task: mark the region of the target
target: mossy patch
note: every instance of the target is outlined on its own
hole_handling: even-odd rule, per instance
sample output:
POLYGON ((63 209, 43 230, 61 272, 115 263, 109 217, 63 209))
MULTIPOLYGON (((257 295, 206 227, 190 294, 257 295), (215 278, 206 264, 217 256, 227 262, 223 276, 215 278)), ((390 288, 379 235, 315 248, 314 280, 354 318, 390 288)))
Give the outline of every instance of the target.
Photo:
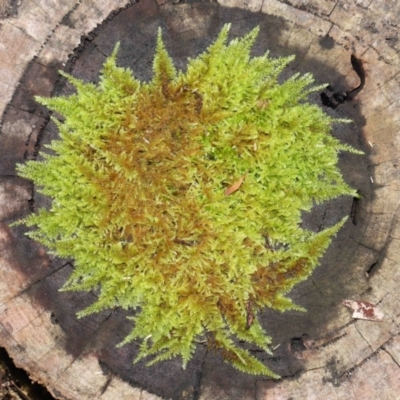
POLYGON ((186 72, 177 72, 159 34, 154 62, 154 77, 150 83, 138 82, 130 70, 116 66, 118 44, 104 65, 98 85, 85 83, 64 73, 77 92, 69 97, 39 98, 40 103, 59 113, 63 118, 53 118, 59 129, 61 139, 51 142, 52 155, 42 153, 44 161, 31 161, 19 166, 20 175, 34 181, 40 191, 52 199, 52 207, 29 216, 22 222, 37 229, 28 233, 58 255, 75 258, 75 270, 62 290, 99 290, 98 301, 79 313, 80 317, 116 306, 136 310, 133 330, 123 343, 143 338, 138 359, 154 354, 151 363, 180 355, 185 366, 194 352, 196 340, 206 339, 210 349, 218 351, 240 371, 278 377, 254 357, 234 343, 234 337, 255 344, 267 351, 270 340, 258 322, 257 315, 265 306, 277 310, 299 309, 286 295, 295 285, 308 277, 344 221, 317 234, 300 228, 302 211, 311 209, 312 205, 342 195, 356 196, 356 192, 345 183, 337 166, 339 151, 355 151, 330 135, 333 120, 318 107, 307 102, 308 94, 322 87, 310 87, 314 78, 309 74, 293 76, 280 85, 277 78, 292 58, 249 57, 258 29, 227 44, 229 24, 205 53, 189 61, 186 72))

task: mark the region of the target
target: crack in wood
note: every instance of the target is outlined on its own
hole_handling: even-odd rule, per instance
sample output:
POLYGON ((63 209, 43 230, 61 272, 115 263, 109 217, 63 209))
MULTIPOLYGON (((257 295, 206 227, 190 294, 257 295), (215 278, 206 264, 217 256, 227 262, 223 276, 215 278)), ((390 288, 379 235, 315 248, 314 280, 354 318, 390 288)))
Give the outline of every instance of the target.
POLYGON ((325 294, 319 287, 316 283, 314 279, 311 277, 310 279, 313 285, 321 295, 325 295, 325 294))
POLYGON ((200 367, 199 371, 197 373, 193 391, 193 396, 192 400, 200 400, 201 394, 201 389, 203 376, 205 360, 208 354, 208 349, 206 349, 200 367))
MULTIPOLYGON (((348 377, 352 375, 357 368, 359 368, 368 361, 374 357, 380 352, 383 351, 387 351, 386 347, 395 337, 400 335, 400 332, 398 332, 381 345, 377 350, 373 351, 370 355, 366 357, 358 363, 356 364, 352 367, 343 372, 339 377, 339 378, 348 377)), ((361 337, 368 343, 362 335, 360 334, 361 337)), ((397 362, 395 364, 399 365, 397 362)))
MULTIPOLYGON (((383 250, 382 249, 378 250, 379 249, 375 249, 357 240, 353 238, 349 238, 353 241, 358 245, 375 253, 381 254, 379 253, 383 250)), ((382 248, 384 248, 383 246, 382 248)))
POLYGON ((49 17, 49 19, 53 20, 53 19, 48 12, 37 3, 33 0, 30 0, 33 4, 45 14, 49 17))
POLYGON ((358 193, 359 197, 353 197, 353 200, 350 213, 350 219, 352 223, 352 224, 356 226, 358 223, 358 219, 360 208, 361 198, 361 194, 359 190, 357 190, 357 195, 358 193))
POLYGON ((332 14, 335 10, 338 5, 339 1, 337 0, 336 1, 333 7, 327 16, 329 17, 327 18, 330 18, 332 14))
POLYGON ((19 30, 29 38, 35 41, 35 42, 40 44, 40 41, 35 38, 29 34, 22 28, 14 24, 8 19, 7 18, 6 22, 15 28, 19 30))
POLYGON ((354 326, 358 333, 367 344, 371 351, 372 353, 373 351, 371 344, 368 341, 363 335, 359 329, 358 326, 357 322, 354 326))
POLYGON ((106 382, 104 384, 102 388, 101 386, 100 392, 100 396, 102 396, 106 391, 110 385, 113 379, 113 375, 111 373, 107 378, 106 382))
POLYGON ((103 52, 100 50, 99 46, 95 45, 94 46, 95 50, 97 51, 106 58, 110 55, 107 55, 103 52))
POLYGON ((337 342, 343 338, 347 336, 347 332, 344 332, 344 333, 320 345, 313 347, 312 350, 319 350, 327 347, 337 342))
POLYGON ((381 350, 381 348, 378 348, 377 350, 372 353, 368 356, 363 359, 363 360, 356 364, 352 367, 344 371, 339 377, 340 378, 350 377, 354 372, 355 370, 359 368, 368 361, 376 356, 381 350))
MULTIPOLYGON (((396 292, 387 292, 385 296, 387 295, 391 295, 392 296, 397 300, 400 302, 400 297, 396 296, 396 292)), ((388 281, 384 275, 380 274, 379 273, 379 277, 386 282, 388 282, 388 281)), ((400 311, 399 309, 399 313, 394 316, 394 318, 398 317, 400 315, 400 311)))
POLYGON ((372 277, 371 276, 375 274, 379 268, 380 267, 380 263, 378 261, 374 261, 366 271, 366 275, 368 279, 372 277))
POLYGON ((32 288, 47 278, 61 270, 63 268, 67 266, 72 266, 71 262, 65 262, 67 263, 63 264, 59 267, 51 271, 47 274, 32 282, 30 282, 28 286, 27 286, 16 294, 8 299, 5 303, 6 304, 7 302, 19 297, 25 294, 32 288))
POLYGON ((27 114, 37 115, 35 110, 33 111, 27 109, 23 109, 23 108, 17 106, 11 102, 8 105, 8 106, 13 108, 19 111, 29 113, 27 114))
POLYGON ((397 366, 398 367, 400 368, 400 364, 389 350, 384 346, 381 347, 382 351, 383 351, 390 356, 390 357, 397 366))
MULTIPOLYGON (((352 319, 349 322, 336 329, 332 330, 332 331, 327 333, 324 337, 319 340, 323 341, 325 336, 326 338, 334 336, 342 331, 348 327, 354 324, 355 324, 356 320, 352 319)), ((345 336, 347 335, 346 331, 345 333, 344 332, 345 336)), ((340 335, 342 335, 341 333, 340 335)))
MULTIPOLYGON (((393 215, 388 231, 385 242, 384 243, 379 251, 375 261, 368 269, 366 272, 367 278, 369 278, 378 271, 383 262, 384 258, 391 259, 387 255, 387 249, 390 243, 391 239, 393 239, 392 233, 395 228, 395 224, 398 216, 400 212, 400 204, 396 210, 392 215, 393 215)), ((397 263, 396 261, 392 260, 393 261, 397 263)))

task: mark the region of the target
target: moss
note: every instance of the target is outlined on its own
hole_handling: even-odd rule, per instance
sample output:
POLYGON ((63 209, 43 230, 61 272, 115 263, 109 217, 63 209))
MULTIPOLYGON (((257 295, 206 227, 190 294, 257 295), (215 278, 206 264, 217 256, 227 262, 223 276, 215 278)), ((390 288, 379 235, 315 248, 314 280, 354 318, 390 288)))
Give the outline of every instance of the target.
POLYGON ((53 155, 43 153, 44 161, 31 161, 19 166, 19 174, 34 181, 42 193, 52 198, 52 207, 29 216, 22 222, 37 229, 28 233, 59 256, 75 258, 75 270, 62 290, 99 290, 98 301, 79 313, 79 317, 117 306, 131 310, 138 309, 132 318, 135 326, 122 344, 143 338, 138 359, 153 355, 152 363, 180 355, 185 366, 194 352, 196 340, 206 337, 209 348, 217 351, 238 369, 248 373, 278 377, 254 357, 234 343, 234 338, 255 344, 267 352, 270 339, 259 324, 257 315, 265 306, 277 310, 301 309, 286 296, 293 286, 308 277, 343 222, 317 234, 300 228, 302 210, 310 210, 313 204, 342 195, 357 195, 344 181, 337 167, 338 151, 355 151, 329 135, 333 120, 307 101, 308 94, 322 87, 310 87, 314 78, 309 74, 293 76, 280 85, 277 76, 293 58, 250 57, 250 50, 259 29, 227 44, 228 24, 205 53, 189 61, 186 72, 177 72, 159 34, 154 62, 154 79, 148 83, 138 82, 130 70, 116 66, 118 44, 104 65, 98 85, 88 84, 63 73, 76 88, 76 94, 66 97, 38 98, 39 102, 62 115, 62 121, 55 119, 61 136, 49 146, 53 155))

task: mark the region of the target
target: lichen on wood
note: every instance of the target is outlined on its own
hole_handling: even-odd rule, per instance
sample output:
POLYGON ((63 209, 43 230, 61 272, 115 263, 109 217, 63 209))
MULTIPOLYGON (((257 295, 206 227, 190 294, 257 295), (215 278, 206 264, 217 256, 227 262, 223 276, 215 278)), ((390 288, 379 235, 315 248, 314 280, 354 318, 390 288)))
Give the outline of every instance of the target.
POLYGON ((33 180, 41 192, 52 199, 51 207, 30 215, 21 222, 34 229, 28 233, 60 257, 74 257, 76 268, 62 290, 99 290, 98 301, 79 313, 79 317, 117 306, 134 311, 134 328, 121 345, 142 338, 138 359, 153 355, 152 363, 180 355, 185 366, 193 354, 197 340, 206 339, 209 348, 216 351, 242 372, 278 376, 235 342, 234 338, 255 344, 267 352, 270 341, 256 317, 266 307, 281 311, 292 309, 303 310, 286 296, 294 286, 309 276, 344 220, 317 234, 300 227, 302 211, 311 209, 312 205, 341 195, 358 196, 345 182, 337 166, 338 152, 356 151, 330 135, 332 123, 338 122, 324 114, 320 108, 307 102, 307 95, 322 88, 313 86, 312 74, 296 74, 281 84, 277 78, 293 57, 272 59, 267 54, 251 58, 250 51, 258 32, 257 28, 244 37, 228 42, 229 24, 204 54, 189 60, 186 72, 177 72, 159 34, 153 68, 155 77, 148 83, 138 82, 131 71, 117 66, 118 44, 105 63, 98 84, 86 83, 67 74, 62 73, 76 89, 76 94, 66 97, 38 98, 39 102, 57 113, 53 118, 60 132, 60 139, 52 142, 42 161, 31 161, 17 167, 21 176, 33 180))

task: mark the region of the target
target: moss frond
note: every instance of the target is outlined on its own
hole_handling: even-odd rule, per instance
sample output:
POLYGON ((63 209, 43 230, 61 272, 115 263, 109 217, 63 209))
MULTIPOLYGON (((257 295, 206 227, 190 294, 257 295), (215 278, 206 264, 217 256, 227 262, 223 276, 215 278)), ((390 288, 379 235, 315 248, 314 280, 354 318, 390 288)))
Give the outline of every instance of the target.
POLYGON ((171 81, 175 79, 176 75, 176 71, 173 62, 166 49, 162 40, 162 32, 160 27, 158 33, 157 39, 156 54, 154 58, 153 67, 154 76, 153 79, 153 84, 154 86, 163 90, 165 95, 168 96, 167 91, 171 81))

